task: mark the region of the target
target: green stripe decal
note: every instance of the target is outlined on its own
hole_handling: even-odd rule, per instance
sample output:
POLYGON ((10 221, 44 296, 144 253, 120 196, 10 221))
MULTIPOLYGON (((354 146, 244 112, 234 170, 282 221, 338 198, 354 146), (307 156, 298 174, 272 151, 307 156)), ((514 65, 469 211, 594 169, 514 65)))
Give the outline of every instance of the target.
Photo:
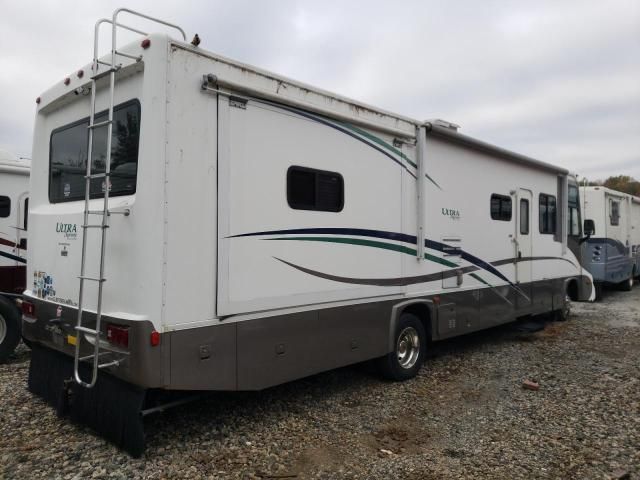
POLYGON ((415 256, 417 254, 416 250, 411 248, 400 245, 364 239, 338 238, 308 237, 281 237, 279 238, 266 239, 269 240, 286 240, 309 241, 337 243, 357 245, 383 249, 395 251, 415 256))
POLYGON ((415 163, 399 150, 390 144, 389 144, 380 138, 373 135, 366 131, 347 123, 336 122, 343 126, 364 137, 374 142, 399 156, 412 166, 417 169, 417 164, 415 163))
POLYGON ((491 285, 483 279, 478 275, 474 273, 470 273, 470 276, 480 282, 492 288, 494 287, 491 285))
MULTIPOLYGON (((395 251, 414 256, 418 255, 416 249, 411 248, 401 245, 371 240, 347 238, 339 238, 335 237, 331 238, 321 237, 278 237, 264 240, 285 240, 308 241, 334 243, 356 245, 395 251)), ((426 253, 425 252, 424 258, 432 262, 440 264, 449 267, 457 267, 458 265, 442 258, 426 253)), ((486 285, 491 286, 476 274, 472 273, 471 276, 486 285)))
MULTIPOLYGON (((335 122, 340 125, 362 136, 379 145, 402 158, 402 159, 408 163, 413 167, 417 169, 417 164, 410 159, 403 153, 399 150, 390 144, 386 142, 380 138, 373 135, 366 131, 347 123, 339 122, 335 122)), ((437 188, 442 189, 435 180, 425 173, 425 177, 434 184, 437 188)))

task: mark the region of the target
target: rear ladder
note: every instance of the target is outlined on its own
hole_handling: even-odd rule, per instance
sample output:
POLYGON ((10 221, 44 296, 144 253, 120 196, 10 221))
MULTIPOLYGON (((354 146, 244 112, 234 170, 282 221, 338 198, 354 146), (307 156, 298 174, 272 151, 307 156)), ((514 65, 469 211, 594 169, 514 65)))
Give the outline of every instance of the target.
POLYGON ((116 63, 118 57, 125 57, 140 61, 142 56, 138 57, 116 50, 116 35, 118 27, 143 35, 147 33, 117 22, 117 18, 120 13, 128 13, 178 30, 186 42, 186 34, 181 28, 175 25, 126 8, 115 9, 112 20, 102 19, 96 22, 94 33, 94 47, 92 67, 89 131, 89 140, 85 181, 85 194, 82 230, 83 239, 79 280, 78 312, 76 326, 76 337, 74 356, 74 381, 84 388, 91 388, 96 384, 99 369, 116 366, 123 360, 118 359, 100 363, 100 357, 104 352, 100 353, 103 289, 106 281, 105 270, 106 234, 109 227, 109 217, 113 214, 129 215, 129 211, 109 211, 109 193, 111 185, 111 148, 113 127, 114 97, 116 73, 123 65, 116 63), (86 276, 87 231, 94 228, 100 229, 100 262, 97 277, 86 276), (92 174, 92 155, 94 131, 100 128, 107 128, 105 168, 103 173, 92 174), (84 291, 85 281, 97 282, 98 288, 96 305, 95 328, 90 328, 83 325, 84 302, 84 291), (108 120, 95 123, 97 80, 109 75, 109 91, 108 120), (101 61, 98 56, 99 30, 103 23, 111 23, 112 35, 111 62, 101 61), (91 188, 92 179, 103 179, 103 204, 101 210, 90 210, 91 188), (93 354, 80 357, 82 340, 85 335, 93 337, 93 354), (80 377, 80 361, 92 361, 91 378, 86 381, 80 377), (89 223, 90 214, 101 218, 100 223, 89 223), (101 72, 99 71, 101 66, 108 67, 101 72))

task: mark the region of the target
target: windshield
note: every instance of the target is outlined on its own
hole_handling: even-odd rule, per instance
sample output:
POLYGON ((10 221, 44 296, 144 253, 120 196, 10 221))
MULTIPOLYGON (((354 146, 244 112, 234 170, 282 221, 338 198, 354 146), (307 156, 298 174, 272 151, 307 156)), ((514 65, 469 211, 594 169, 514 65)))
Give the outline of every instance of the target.
MULTIPOLYGON (((51 136, 50 151, 49 198, 52 203, 85 199, 85 181, 88 146, 88 132, 89 118, 55 129, 51 136)), ((106 183, 105 178, 91 179, 91 198, 101 197, 108 183, 111 196, 129 195, 135 193, 136 186, 140 120, 140 104, 136 99, 114 107, 111 154, 111 181, 106 183)), ((106 164, 107 126, 95 128, 92 153, 92 174, 104 173, 106 164)), ((106 111, 95 115, 94 123, 104 122, 109 118, 106 111)))

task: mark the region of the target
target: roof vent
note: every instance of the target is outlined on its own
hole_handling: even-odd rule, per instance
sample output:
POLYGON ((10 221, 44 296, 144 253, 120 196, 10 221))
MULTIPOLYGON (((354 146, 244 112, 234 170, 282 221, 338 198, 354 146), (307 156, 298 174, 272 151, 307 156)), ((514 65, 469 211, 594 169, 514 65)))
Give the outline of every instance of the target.
POLYGON ((430 123, 434 125, 452 130, 457 132, 460 127, 460 126, 454 123, 441 119, 430 119, 432 120, 428 120, 424 123, 430 123))

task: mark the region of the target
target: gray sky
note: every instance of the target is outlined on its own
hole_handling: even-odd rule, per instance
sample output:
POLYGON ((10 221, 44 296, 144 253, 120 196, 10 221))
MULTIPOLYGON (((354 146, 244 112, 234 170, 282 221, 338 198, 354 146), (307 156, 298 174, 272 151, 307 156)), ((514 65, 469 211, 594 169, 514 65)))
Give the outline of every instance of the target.
POLYGON ((30 157, 35 98, 45 90, 91 60, 94 22, 100 17, 110 17, 114 9, 124 5, 179 24, 191 35, 197 31, 202 39, 201 47, 419 120, 438 117, 460 124, 465 134, 571 169, 592 179, 623 173, 640 179, 640 0, 491 1, 464 0, 446 1, 309 1, 269 0, 152 2, 148 1, 0 0, 0 147, 30 157))

